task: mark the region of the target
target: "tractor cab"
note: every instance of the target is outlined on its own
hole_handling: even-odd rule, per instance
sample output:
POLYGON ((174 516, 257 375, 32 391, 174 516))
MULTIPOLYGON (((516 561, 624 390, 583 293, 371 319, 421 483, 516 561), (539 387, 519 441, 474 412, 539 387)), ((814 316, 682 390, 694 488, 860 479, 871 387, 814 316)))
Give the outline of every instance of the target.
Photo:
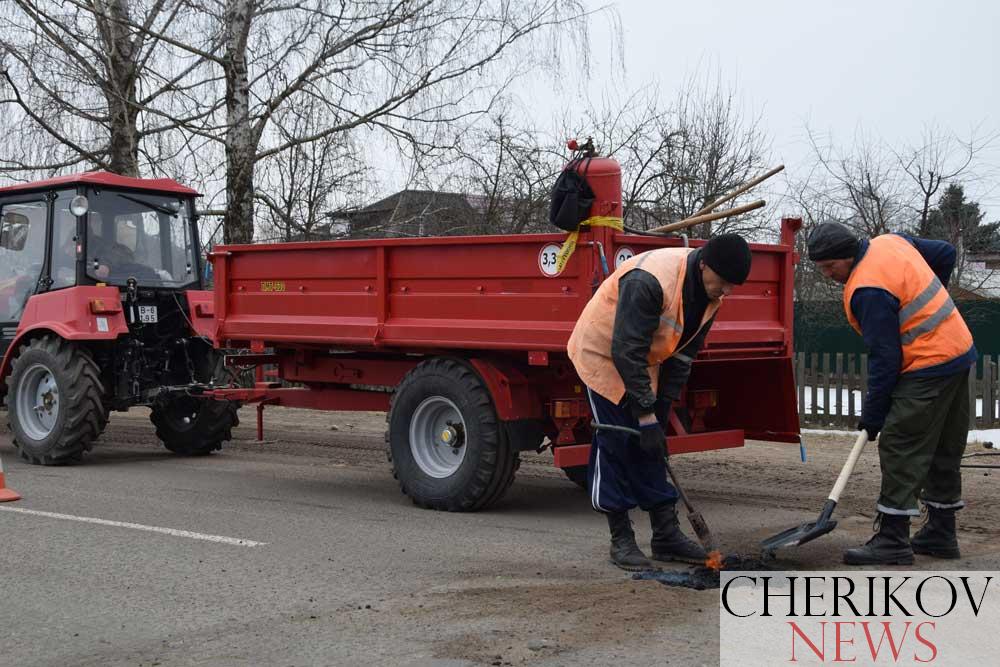
POLYGON ((197 193, 166 179, 151 180, 126 178, 99 172, 0 189, 0 324, 6 329, 15 328, 31 295, 83 285, 108 285, 126 289, 132 279, 137 287, 175 291, 201 288, 197 234, 193 204, 197 193))
POLYGON ((199 388, 231 379, 211 341, 213 318, 211 293, 202 290, 201 258, 194 209, 197 192, 172 180, 128 178, 104 172, 91 172, 0 189, 0 392, 7 406, 15 445, 22 457, 33 463, 58 464, 77 460, 94 444, 112 411, 147 406, 158 437, 171 452, 204 455, 219 448, 237 419, 233 403, 197 400, 191 394, 199 388))

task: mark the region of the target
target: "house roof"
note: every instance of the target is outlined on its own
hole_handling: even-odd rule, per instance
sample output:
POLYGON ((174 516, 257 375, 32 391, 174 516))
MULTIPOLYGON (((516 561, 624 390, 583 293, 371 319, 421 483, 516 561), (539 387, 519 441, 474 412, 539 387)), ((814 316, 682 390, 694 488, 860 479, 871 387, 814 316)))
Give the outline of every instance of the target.
POLYGON ((449 204, 470 207, 469 196, 461 193, 444 192, 429 190, 417 190, 407 189, 395 193, 373 203, 353 211, 346 212, 341 215, 348 217, 360 214, 394 210, 404 201, 414 203, 423 203, 437 200, 444 204, 449 204))

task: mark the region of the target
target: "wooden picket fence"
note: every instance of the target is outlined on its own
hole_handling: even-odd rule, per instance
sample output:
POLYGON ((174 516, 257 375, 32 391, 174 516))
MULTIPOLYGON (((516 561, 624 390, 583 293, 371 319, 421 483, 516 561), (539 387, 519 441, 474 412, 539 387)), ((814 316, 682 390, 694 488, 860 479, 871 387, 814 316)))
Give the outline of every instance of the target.
MULTIPOLYGON (((803 426, 851 428, 856 427, 867 387, 868 354, 816 353, 799 352, 794 358, 799 417, 803 426)), ((970 370, 970 428, 988 429, 1000 427, 998 371, 999 355, 983 355, 978 365, 970 370)))

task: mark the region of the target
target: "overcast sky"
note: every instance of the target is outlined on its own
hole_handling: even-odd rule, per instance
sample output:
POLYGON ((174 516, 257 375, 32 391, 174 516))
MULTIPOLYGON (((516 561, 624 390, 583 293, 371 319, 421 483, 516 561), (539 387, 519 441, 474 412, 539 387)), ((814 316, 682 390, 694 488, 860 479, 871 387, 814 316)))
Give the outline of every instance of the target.
MULTIPOLYGON (((762 110, 764 122, 772 137, 775 162, 785 162, 792 176, 810 152, 804 140, 806 124, 820 133, 831 133, 836 143, 849 145, 858 126, 896 146, 919 141, 924 125, 934 122, 965 137, 975 125, 992 134, 1000 132, 1000 88, 998 84, 1000 3, 984 1, 906 2, 897 0, 841 1, 719 0, 683 1, 621 0, 612 4, 621 19, 625 72, 615 68, 611 22, 599 13, 592 21, 593 71, 588 94, 595 95, 610 85, 632 90, 655 82, 668 103, 684 80, 697 70, 720 71, 725 81, 733 83, 750 108, 762 110)), ((989 220, 1000 218, 1000 188, 981 185, 971 191, 989 209, 989 220)), ((532 92, 541 104, 568 104, 567 94, 553 91, 532 92)), ((1000 165, 1000 141, 987 160, 995 167, 1000 165)), ((608 3, 585 0, 587 7, 598 7, 608 3)))

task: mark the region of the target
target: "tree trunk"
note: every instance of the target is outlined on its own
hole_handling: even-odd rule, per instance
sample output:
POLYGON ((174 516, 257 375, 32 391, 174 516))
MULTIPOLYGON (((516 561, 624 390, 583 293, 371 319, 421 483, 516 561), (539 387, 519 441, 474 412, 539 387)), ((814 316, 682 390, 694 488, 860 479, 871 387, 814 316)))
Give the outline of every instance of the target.
POLYGON ((116 174, 139 178, 137 120, 139 112, 136 97, 136 90, 138 66, 136 60, 139 49, 128 28, 130 21, 129 8, 126 0, 112 0, 106 10, 110 18, 106 20, 98 19, 105 44, 107 84, 103 91, 108 105, 110 141, 109 148, 109 169, 116 174))
POLYGON ((254 171, 256 152, 256 140, 249 113, 249 101, 250 88, 247 63, 247 40, 253 15, 253 0, 227 0, 225 17, 226 43, 225 67, 227 122, 225 143, 227 163, 227 207, 223 223, 223 235, 225 243, 252 243, 254 227, 253 203, 254 171))
POLYGON ((925 192, 924 194, 919 226, 919 234, 922 236, 926 236, 930 233, 927 226, 930 207, 930 203, 931 193, 925 192))

